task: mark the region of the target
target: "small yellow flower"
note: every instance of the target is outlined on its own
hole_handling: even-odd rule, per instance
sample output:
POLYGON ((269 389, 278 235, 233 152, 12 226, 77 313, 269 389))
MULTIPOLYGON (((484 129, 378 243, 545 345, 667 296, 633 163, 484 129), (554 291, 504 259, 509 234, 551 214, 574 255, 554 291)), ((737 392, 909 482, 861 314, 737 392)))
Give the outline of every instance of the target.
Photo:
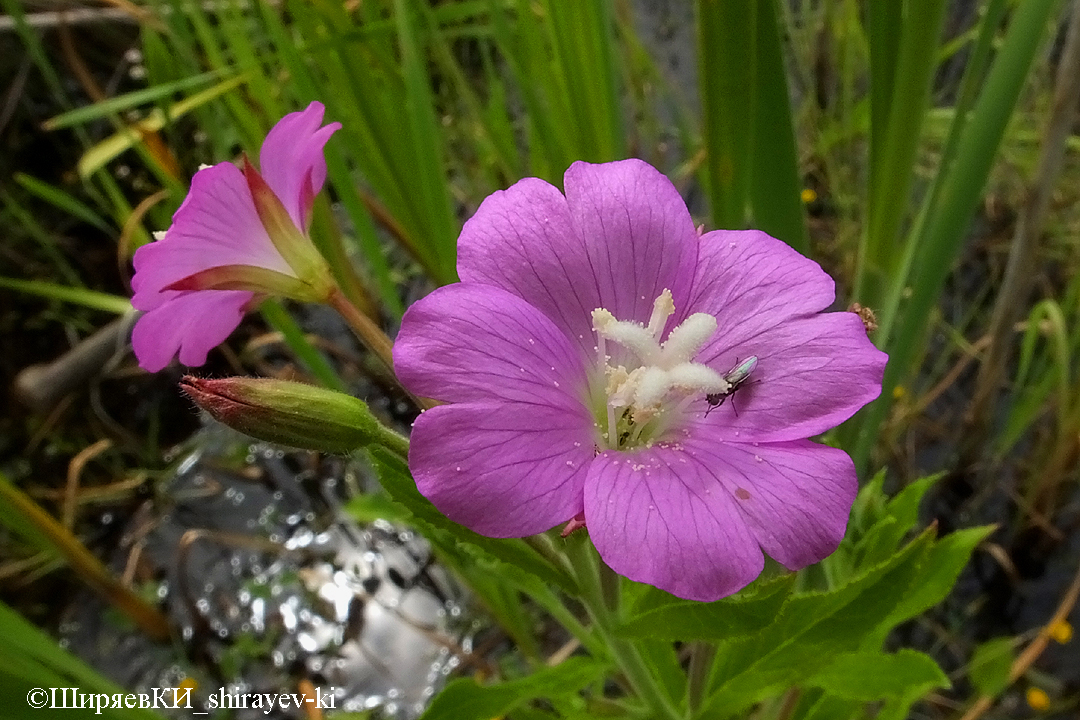
POLYGON ((198 685, 197 681, 191 677, 185 677, 179 684, 177 689, 180 693, 187 690, 193 691, 197 689, 198 685))
POLYGON ((1029 707, 1038 712, 1044 712, 1050 707, 1050 699, 1046 692, 1037 687, 1029 687, 1026 693, 1026 700, 1029 707))
POLYGON ((810 188, 805 188, 801 191, 800 196, 801 200, 804 204, 808 204, 812 203, 818 199, 818 195, 814 189, 810 188))
POLYGON ((1051 638, 1060 644, 1066 644, 1072 639, 1073 633, 1073 629, 1071 625, 1068 621, 1063 619, 1053 624, 1049 629, 1048 633, 1051 638))
POLYGON ((901 400, 906 396, 907 392, 905 388, 901 385, 898 385, 893 388, 892 394, 894 400, 901 400))

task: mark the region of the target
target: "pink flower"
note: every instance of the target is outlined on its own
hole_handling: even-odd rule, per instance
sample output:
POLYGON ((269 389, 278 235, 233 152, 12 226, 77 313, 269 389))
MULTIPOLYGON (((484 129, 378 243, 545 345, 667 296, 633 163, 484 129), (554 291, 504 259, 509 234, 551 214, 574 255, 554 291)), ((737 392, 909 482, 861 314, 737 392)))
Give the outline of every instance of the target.
POLYGON ((458 272, 463 282, 438 289, 408 309, 393 353, 397 374, 411 392, 448 403, 424 412, 414 424, 409 462, 419 488, 447 517, 493 538, 528 536, 582 518, 601 557, 616 572, 689 599, 714 600, 740 590, 763 570, 763 552, 793 570, 830 555, 843 536, 858 483, 847 453, 806 439, 840 423, 879 394, 886 357, 869 342, 860 318, 849 312, 820 313, 834 301, 834 284, 819 266, 772 237, 756 231, 717 231, 698 236, 683 200, 668 180, 645 162, 630 160, 600 165, 577 162, 565 173, 565 196, 544 181, 529 178, 487 198, 459 236, 458 272))
POLYGON ((324 105, 313 101, 305 111, 288 114, 271 129, 260 151, 261 176, 246 160, 242 171, 230 162, 201 169, 192 180, 191 189, 162 238, 135 251, 132 306, 145 312, 133 329, 132 343, 141 367, 153 373, 165 367, 177 353, 182 364, 196 366, 205 363, 208 351, 225 340, 245 315, 269 293, 304 300, 324 300, 333 285, 325 262, 307 237, 314 198, 325 182, 326 166, 322 147, 341 124, 333 123, 321 127, 324 105))

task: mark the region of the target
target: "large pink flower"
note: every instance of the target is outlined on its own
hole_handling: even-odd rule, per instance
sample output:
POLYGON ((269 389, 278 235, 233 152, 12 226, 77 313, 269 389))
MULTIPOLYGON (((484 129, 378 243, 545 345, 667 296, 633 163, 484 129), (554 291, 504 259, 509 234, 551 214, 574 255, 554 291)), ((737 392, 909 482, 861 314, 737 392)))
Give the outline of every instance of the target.
POLYGON ((145 312, 133 329, 132 343, 141 367, 153 373, 165 367, 176 354, 184 365, 195 366, 205 363, 208 351, 220 343, 238 326, 245 312, 267 294, 321 300, 332 286, 328 270, 307 235, 313 201, 326 179, 324 145, 341 124, 333 123, 321 127, 324 105, 313 101, 306 110, 287 115, 268 133, 260 152, 261 175, 246 162, 243 171, 230 162, 202 169, 192 179, 191 189, 162 238, 135 251, 132 306, 145 312))
POLYGON ((447 517, 491 537, 521 537, 582 517, 598 552, 614 571, 689 599, 714 600, 741 589, 763 569, 763 551, 792 570, 831 554, 843 536, 857 485, 853 463, 844 452, 806 439, 837 425, 879 394, 886 357, 870 343, 859 317, 849 312, 822 313, 834 300, 834 284, 819 266, 777 240, 758 231, 717 231, 698 236, 684 203, 668 179, 642 161, 629 160, 601 165, 575 163, 565 174, 565 195, 540 179, 526 179, 487 198, 460 235, 458 269, 462 282, 438 289, 408 309, 393 353, 397 374, 412 393, 448 403, 424 412, 414 424, 409 461, 419 488, 447 517), (733 396, 732 370, 753 356, 758 363, 733 396))

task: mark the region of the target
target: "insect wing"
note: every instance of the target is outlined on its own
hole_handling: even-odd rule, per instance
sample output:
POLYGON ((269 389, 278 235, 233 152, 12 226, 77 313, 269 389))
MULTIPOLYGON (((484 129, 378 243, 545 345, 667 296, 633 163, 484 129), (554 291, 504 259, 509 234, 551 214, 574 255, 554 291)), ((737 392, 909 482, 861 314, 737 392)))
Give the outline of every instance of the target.
POLYGON ((758 362, 757 356, 751 356, 738 364, 727 373, 724 377, 732 387, 727 394, 732 392, 748 378, 755 368, 758 362))

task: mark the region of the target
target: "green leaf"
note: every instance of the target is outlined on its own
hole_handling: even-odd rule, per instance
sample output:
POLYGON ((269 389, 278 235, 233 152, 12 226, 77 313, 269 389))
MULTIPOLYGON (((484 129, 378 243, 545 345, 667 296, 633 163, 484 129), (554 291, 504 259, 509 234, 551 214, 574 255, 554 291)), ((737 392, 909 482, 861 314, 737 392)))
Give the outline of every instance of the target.
MULTIPOLYGON (((656 608, 640 613, 617 630, 618 635, 629 638, 649 638, 673 641, 710 640, 730 639, 757 632, 774 621, 788 598, 795 579, 795 575, 791 574, 765 582, 757 591, 746 596, 739 595, 710 603, 704 603, 673 599, 656 608)), ((639 601, 638 606, 653 604, 647 601, 639 601)))
POLYGON ((434 542, 440 540, 451 548, 458 545, 476 558, 492 564, 507 572, 521 570, 530 573, 543 582, 555 584, 572 594, 577 594, 577 583, 568 573, 544 560, 520 539, 495 539, 480 535, 448 519, 418 491, 405 463, 398 457, 379 448, 369 448, 369 454, 378 471, 381 484, 392 500, 408 510, 411 516, 410 522, 434 542))
POLYGON ((939 473, 922 478, 913 482, 892 498, 887 505, 888 513, 897 520, 901 528, 905 533, 913 528, 917 520, 918 509, 922 499, 931 486, 941 477, 943 473, 939 473))
POLYGON ((789 90, 779 32, 776 0, 764 0, 758 7, 756 20, 757 42, 757 99, 755 109, 752 177, 749 197, 754 227, 782 240, 805 255, 810 250, 801 195, 801 182, 789 90))
POLYGON ((561 93, 560 104, 571 111, 559 119, 571 132, 564 137, 574 143, 570 148, 577 159, 598 162, 614 160, 625 156, 625 133, 621 125, 619 89, 617 80, 620 68, 612 49, 614 29, 611 3, 604 0, 578 0, 572 3, 561 0, 546 0, 544 7, 554 63, 549 72, 555 74, 548 90, 561 93))
POLYGON ((883 488, 886 470, 882 468, 861 488, 853 504, 851 516, 852 526, 849 526, 849 537, 852 531, 864 532, 880 520, 884 513, 887 501, 883 488))
POLYGON ((701 85, 703 138, 707 152, 706 163, 714 227, 740 229, 746 227, 751 186, 754 137, 754 125, 745 119, 756 115, 757 61, 757 17, 760 1, 724 2, 716 0, 698 0, 698 45, 701 85))
POLYGON ((1009 685, 1010 677, 1010 672, 1015 656, 1012 638, 1004 637, 990 640, 978 646, 973 655, 968 676, 981 694, 991 697, 997 696, 1009 685))
POLYGON ((19 184, 30 192, 61 210, 89 224, 110 235, 116 231, 98 213, 65 191, 48 183, 23 173, 16 173, 14 178, 19 184))
POLYGON ((110 116, 125 110, 162 99, 171 97, 174 93, 201 85, 220 78, 224 73, 220 71, 212 71, 161 84, 110 98, 60 114, 43 122, 42 130, 51 131, 110 116))
POLYGON ((13 720, 32 720, 46 716, 96 717, 105 720, 160 720, 160 715, 146 710, 122 708, 102 708, 100 716, 89 712, 36 709, 28 704, 29 693, 38 688, 50 688, 77 687, 81 693, 115 695, 128 693, 104 678, 78 658, 60 647, 56 641, 28 622, 6 605, 0 603, 0 701, 5 709, 4 717, 13 720))
POLYGON ((524 678, 490 686, 480 686, 472 678, 464 678, 453 681, 437 695, 427 710, 420 720, 489 720, 504 715, 523 703, 535 698, 547 698, 574 694, 587 685, 602 679, 607 671, 606 665, 584 658, 571 658, 557 666, 546 668, 524 678))
POLYGON ((12 278, 0 277, 0 288, 5 288, 11 290, 76 304, 93 309, 119 314, 123 314, 131 311, 130 302, 125 298, 101 292, 44 281, 34 280, 23 280, 12 278))
POLYGON ((863 717, 863 703, 822 693, 818 691, 819 697, 811 704, 804 715, 800 716, 796 715, 797 720, 849 720, 863 717))
POLYGON ((954 585, 959 574, 967 563, 974 548, 987 536, 994 531, 995 526, 983 526, 956 531, 952 533, 933 545, 927 554, 926 569, 920 576, 918 583, 903 598, 889 617, 890 628, 917 615, 942 601, 954 585))
POLYGON ((400 524, 407 524, 412 516, 404 506, 391 500, 387 495, 379 493, 368 493, 354 497, 349 500, 344 507, 345 511, 360 523, 366 523, 381 519, 400 524))
MULTIPOLYGON (((885 372, 882 395, 864 411, 853 456, 857 469, 865 466, 893 397, 892 389, 906 380, 927 329, 929 316, 938 303, 943 285, 968 236, 967 231, 987 181, 1007 126, 1024 86, 1037 51, 1047 33, 1048 21, 1058 0, 1028 0, 1015 5, 1007 31, 977 99, 959 135, 952 164, 941 169, 944 175, 936 181, 936 205, 921 214, 912 232, 910 242, 918 242, 911 273, 901 272, 890 278, 889 294, 879 314, 878 344, 884 343, 890 359, 885 372)), ((874 168, 875 175, 888 180, 874 168)))
POLYGON ((926 492, 941 475, 937 474, 915 481, 889 501, 885 509, 886 516, 871 528, 856 544, 857 566, 870 567, 890 556, 917 522, 919 505, 926 492))
POLYGON ((673 703, 677 703, 685 696, 687 688, 687 675, 684 671, 674 644, 669 641, 642 639, 635 643, 637 649, 668 697, 673 703))
POLYGON ((88 149, 78 161, 78 171, 81 177, 89 177, 126 150, 141 142, 144 134, 161 130, 168 124, 173 122, 198 107, 234 90, 248 80, 244 75, 222 81, 207 89, 201 91, 168 106, 164 111, 159 108, 152 110, 147 117, 129 127, 125 127, 88 149))
POLYGON ((697 717, 718 720, 735 715, 759 701, 802 681, 822 668, 822 663, 838 654, 858 650, 888 622, 890 614, 907 594, 920 576, 935 530, 930 528, 890 559, 836 590, 795 595, 787 600, 775 622, 757 633, 722 645, 714 668, 713 683, 718 689, 703 706, 697 717))
POLYGON ((920 695, 933 688, 949 687, 951 682, 930 656, 908 649, 902 649, 894 654, 886 654, 878 652, 855 652, 842 655, 829 662, 826 667, 806 680, 806 684, 821 688, 833 695, 848 699, 863 701, 873 701, 891 697, 899 697, 917 690, 920 695))
POLYGON ((865 257, 860 258, 860 269, 867 268, 869 273, 860 272, 856 296, 866 302, 876 302, 872 288, 886 286, 879 281, 893 270, 901 225, 905 217, 917 162, 918 143, 929 103, 946 5, 945 0, 874 0, 870 8, 872 89, 871 96, 871 165, 869 169, 865 257), (879 38, 885 41, 876 45, 872 40, 879 38), (884 51, 886 58, 874 57, 884 51))

